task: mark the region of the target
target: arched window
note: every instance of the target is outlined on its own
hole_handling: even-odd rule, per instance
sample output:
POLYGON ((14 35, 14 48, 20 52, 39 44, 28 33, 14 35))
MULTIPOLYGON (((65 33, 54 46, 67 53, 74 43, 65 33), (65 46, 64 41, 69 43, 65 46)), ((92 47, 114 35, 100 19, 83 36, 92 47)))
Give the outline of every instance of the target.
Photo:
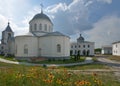
POLYGON ((90 50, 87 50, 87 56, 89 56, 90 52, 90 50))
POLYGON ((41 32, 42 28, 42 24, 39 24, 39 29, 41 32))
POLYGON ((86 51, 84 49, 83 51, 83 55, 85 56, 86 55, 86 51))
POLYGON ((75 47, 76 48, 77 48, 76 44, 75 47))
POLYGON ((24 46, 24 54, 28 54, 28 45, 26 43, 24 46))
POLYGON ((85 45, 82 46, 85 48, 85 45))
POLYGON ((88 49, 90 46, 91 45, 88 45, 88 49))
POLYGON ((37 24, 34 24, 34 29, 36 32, 37 28, 37 24))
POLYGON ((49 33, 51 30, 51 26, 49 24, 49 33))
POLYGON ((77 55, 77 50, 75 50, 75 55, 77 55))
POLYGON ((8 33, 8 38, 11 38, 11 33, 8 33))
POLYGON ((73 50, 70 50, 70 56, 74 55, 73 54, 73 50))
POLYGON ((44 25, 45 31, 47 31, 47 24, 44 25))
POLYGON ((78 53, 76 54, 81 55, 81 50, 78 50, 78 53))
POLYGON ((61 52, 61 45, 59 44, 57 44, 57 52, 61 52))

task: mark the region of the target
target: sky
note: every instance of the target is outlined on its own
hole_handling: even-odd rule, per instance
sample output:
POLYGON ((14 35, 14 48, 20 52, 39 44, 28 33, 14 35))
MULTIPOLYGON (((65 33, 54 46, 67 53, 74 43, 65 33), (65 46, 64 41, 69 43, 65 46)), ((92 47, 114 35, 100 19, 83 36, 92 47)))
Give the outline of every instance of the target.
POLYGON ((69 36, 71 41, 76 41, 76 40, 79 36, 79 34, 83 34, 82 35, 85 39, 87 41, 95 42, 95 47, 98 48, 105 45, 111 45, 113 42, 120 41, 120 9, 119 11, 120 5, 119 6, 120 0, 0 0, 0 39, 1 37, 1 33, 6 27, 9 21, 12 29, 15 33, 15 37, 17 35, 21 35, 28 32, 29 30, 29 22, 34 16, 35 15, 41 12, 41 8, 40 4, 43 4, 43 12, 48 16, 49 16, 52 21, 54 25, 54 31, 59 31, 69 36))

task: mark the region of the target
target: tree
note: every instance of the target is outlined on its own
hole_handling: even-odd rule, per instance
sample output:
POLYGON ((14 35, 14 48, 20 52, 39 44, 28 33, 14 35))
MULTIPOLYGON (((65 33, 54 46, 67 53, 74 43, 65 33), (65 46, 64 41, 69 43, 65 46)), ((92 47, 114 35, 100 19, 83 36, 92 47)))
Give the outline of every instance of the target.
POLYGON ((97 48, 93 51, 95 51, 95 53, 101 53, 102 48, 101 50, 101 48, 97 48))

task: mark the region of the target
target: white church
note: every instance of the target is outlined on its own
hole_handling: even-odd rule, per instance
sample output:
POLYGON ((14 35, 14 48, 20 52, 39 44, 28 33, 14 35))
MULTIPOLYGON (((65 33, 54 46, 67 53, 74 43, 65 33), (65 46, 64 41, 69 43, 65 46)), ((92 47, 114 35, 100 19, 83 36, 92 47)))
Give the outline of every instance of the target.
POLYGON ((79 38, 77 38, 77 42, 73 42, 71 43, 70 54, 73 55, 79 55, 77 54, 84 56, 94 56, 94 46, 95 48, 94 42, 86 41, 85 41, 84 37, 82 37, 81 33, 79 38))
POLYGON ((69 59, 70 57, 70 37, 63 34, 59 32, 53 32, 53 24, 49 17, 43 13, 43 11, 41 11, 41 13, 36 14, 30 21, 29 24, 29 32, 23 35, 21 35, 14 37, 14 33, 11 28, 9 23, 5 30, 2 32, 2 36, 0 48, 1 48, 1 54, 8 55, 6 54, 13 55, 17 58, 15 59, 23 59, 38 58, 55 59, 69 59))

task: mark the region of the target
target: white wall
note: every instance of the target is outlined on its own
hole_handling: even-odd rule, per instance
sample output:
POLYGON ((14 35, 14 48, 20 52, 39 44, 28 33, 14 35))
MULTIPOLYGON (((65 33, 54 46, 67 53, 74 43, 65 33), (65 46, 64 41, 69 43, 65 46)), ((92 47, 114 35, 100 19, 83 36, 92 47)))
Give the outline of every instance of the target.
POLYGON ((112 49, 112 54, 115 55, 120 56, 120 42, 119 43, 115 43, 112 45, 113 51, 112 49))
POLYGON ((40 37, 39 40, 39 47, 41 50, 41 56, 52 57, 65 57, 70 56, 70 41, 68 37, 64 36, 47 36, 43 37, 40 37), (57 44, 60 44, 61 46, 61 52, 57 52, 57 44))
POLYGON ((17 36, 17 37, 15 37, 15 51, 16 52, 15 55, 16 57, 36 57, 38 55, 38 41, 37 41, 37 37, 32 37, 32 36, 17 36), (24 54, 24 46, 26 44, 28 45, 28 54, 24 54), (17 49, 17 50, 16 50, 17 49), (17 51, 17 52, 16 51, 17 51))
POLYGON ((112 54, 112 48, 107 47, 103 47, 105 48, 102 48, 102 54, 112 54))

